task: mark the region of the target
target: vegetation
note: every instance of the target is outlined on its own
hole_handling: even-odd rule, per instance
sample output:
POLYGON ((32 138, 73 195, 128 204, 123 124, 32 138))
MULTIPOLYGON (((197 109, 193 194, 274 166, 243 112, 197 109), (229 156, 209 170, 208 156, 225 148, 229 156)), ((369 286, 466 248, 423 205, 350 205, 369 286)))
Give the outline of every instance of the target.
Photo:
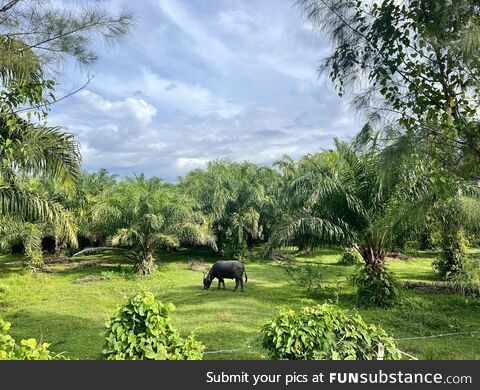
POLYGON ((0 360, 52 360, 55 356, 48 349, 50 345, 47 343, 43 343, 39 344, 35 339, 21 340, 20 345, 8 334, 11 324, 0 318, 0 360))
POLYGON ((303 360, 378 360, 378 350, 380 342, 385 348, 385 359, 400 359, 401 355, 396 347, 395 341, 384 330, 373 325, 366 324, 359 315, 347 312, 334 305, 325 304, 312 307, 305 307, 298 313, 292 310, 282 310, 274 320, 265 324, 262 329, 263 337, 263 345, 269 352, 270 356, 274 359, 303 360))
POLYGON ((392 306, 399 302, 401 298, 401 287, 395 278, 394 275, 385 270, 379 273, 371 269, 371 265, 368 264, 363 267, 359 267, 356 272, 352 276, 351 280, 357 288, 357 299, 360 304, 367 305, 373 305, 383 307, 387 307, 392 306))
MULTIPOLYGON (((285 271, 274 262, 261 259, 262 248, 257 248, 246 267, 249 278, 245 294, 239 295, 231 293, 234 283, 225 280, 227 291, 212 289, 205 293, 202 289, 202 272, 189 270, 187 258, 203 258, 207 267, 219 259, 206 250, 181 249, 177 252, 162 251, 159 269, 148 277, 129 275, 130 263, 114 254, 81 258, 76 263, 59 263, 48 266, 56 273, 48 274, 32 274, 22 271, 22 256, 0 256, 0 309, 5 320, 13 323, 11 334, 17 340, 33 337, 51 342, 51 350, 72 359, 103 359, 105 323, 129 297, 140 291, 151 291, 160 302, 172 302, 176 308, 170 317, 171 323, 182 336, 195 332, 195 338, 206 346, 204 359, 268 359, 268 353, 257 341, 261 325, 277 317, 280 306, 297 311, 304 307, 331 302, 345 310, 356 310, 366 322, 379 326, 396 339, 401 350, 420 359, 480 359, 480 347, 477 338, 478 323, 479 300, 469 296, 421 289, 406 290, 404 302, 386 310, 382 308, 357 306, 356 292, 348 281, 353 268, 338 265, 342 250, 323 249, 308 253, 286 252, 295 264, 312 264, 320 268, 322 290, 310 293, 302 286, 291 284, 285 271), (446 333, 461 333, 450 337, 408 340, 404 338, 433 336, 446 333), (98 263, 96 267, 89 266, 94 262, 98 263)), ((409 261, 387 260, 389 269, 401 282, 440 284, 430 263, 440 252, 413 252, 409 261)), ((475 251, 471 256, 478 256, 475 251)))
MULTIPOLYGON (((104 170, 94 173, 82 171, 80 149, 75 137, 62 128, 49 126, 48 115, 52 105, 68 96, 57 97, 55 87, 64 63, 71 58, 80 65, 92 65, 98 56, 92 46, 100 39, 113 44, 126 37, 134 21, 128 11, 113 13, 100 2, 81 1, 67 7, 56 1, 0 1, 0 246, 5 255, 0 262, 0 308, 14 319, 21 337, 31 333, 42 335, 39 326, 45 324, 54 349, 63 341, 72 358, 99 358, 97 328, 124 295, 133 296, 107 323, 105 357, 112 359, 202 359, 203 346, 192 337, 182 340, 167 318, 171 307, 155 300, 154 296, 179 305, 178 328, 186 331, 198 324, 200 339, 210 348, 226 333, 223 321, 237 326, 235 336, 221 342, 233 348, 258 334, 262 324, 274 317, 278 304, 290 307, 263 328, 264 344, 272 358, 311 358, 374 359, 379 341, 386 347, 386 358, 399 358, 395 342, 382 328, 397 337, 454 329, 468 332, 478 321, 479 262, 475 259, 480 227, 480 131, 477 108, 480 90, 478 1, 419 0, 374 2, 365 0, 296 0, 310 27, 331 41, 333 50, 319 68, 329 76, 340 95, 351 94, 356 111, 365 115, 366 126, 349 142, 335 140, 335 148, 294 160, 287 155, 271 166, 227 160, 211 161, 206 168, 192 171, 172 185, 156 177, 118 177, 104 170), (200 292, 202 262, 187 262, 198 250, 209 263, 222 258, 237 258, 253 270, 252 295, 215 301, 200 292), (401 281, 438 291, 457 293, 451 296, 402 289, 401 281), (357 305, 363 317, 383 327, 368 325, 358 315, 343 311, 357 305), (355 272, 341 265, 354 265, 359 257, 363 263, 355 272), (339 260, 337 248, 349 248, 339 260), (309 349, 307 338, 321 347, 309 349), (328 300, 339 306, 317 305, 328 300), (80 319, 80 332, 71 332, 80 319), (288 322, 288 329, 278 327, 281 321, 288 322), (220 325, 208 319, 216 314, 220 325), (145 288, 156 293, 138 293, 145 288), (413 251, 413 260, 404 254, 413 251)), ((29 339, 18 344, 6 333, 10 325, 1 320, 0 357, 14 359, 52 358, 48 345, 29 339)), ((401 347, 422 358, 480 356, 467 337, 460 346, 431 340, 421 347, 407 343, 401 347)), ((263 358, 265 351, 245 344, 253 357, 263 358)))
MULTIPOLYGON (((377 150, 375 139, 363 145, 355 143, 351 146, 337 141, 336 150, 315 161, 303 174, 293 180, 287 189, 288 195, 293 201, 295 206, 282 216, 276 225, 268 244, 268 252, 275 247, 293 245, 297 237, 308 237, 310 247, 328 244, 351 245, 360 253, 366 265, 364 270, 369 276, 362 282, 388 280, 385 270, 385 259, 387 251, 392 242, 396 228, 421 208, 413 205, 423 204, 426 191, 420 174, 416 177, 411 175, 411 167, 406 164, 385 171, 385 156, 377 150)), ((383 283, 381 288, 370 288, 362 290, 390 296, 396 294, 388 283, 383 283)))
POLYGON ((349 266, 361 264, 362 260, 362 259, 359 253, 353 248, 346 248, 343 252, 339 264, 349 266))
POLYGON ((205 171, 199 170, 189 173, 181 182, 180 186, 189 194, 198 200, 202 211, 209 220, 218 237, 219 248, 232 257, 244 257, 252 247, 254 243, 268 238, 275 216, 275 193, 280 177, 271 169, 247 162, 239 164, 226 160, 210 163, 205 171))
POLYGON ((204 347, 191 336, 183 340, 169 322, 168 315, 175 307, 171 304, 164 304, 156 300, 152 293, 148 293, 134 295, 106 324, 106 346, 103 352, 107 360, 201 360, 204 347))
MULTIPOLYGON (((155 254, 157 247, 176 249, 183 243, 203 245, 209 246, 216 251, 215 237, 208 227, 208 223, 202 214, 195 209, 195 201, 177 190, 174 186, 162 184, 156 179, 146 180, 142 176, 135 179, 128 179, 104 192, 97 198, 92 210, 92 216, 93 230, 99 231, 110 236, 113 245, 123 245, 133 248, 134 271, 141 275, 149 275, 155 268, 155 254)), ((81 254, 96 252, 111 248, 98 247, 84 250, 81 254)))

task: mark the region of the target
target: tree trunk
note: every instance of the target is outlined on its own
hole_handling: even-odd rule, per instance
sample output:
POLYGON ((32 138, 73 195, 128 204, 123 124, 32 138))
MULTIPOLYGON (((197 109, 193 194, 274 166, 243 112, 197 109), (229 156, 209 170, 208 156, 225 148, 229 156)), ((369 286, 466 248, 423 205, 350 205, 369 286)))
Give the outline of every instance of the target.
POLYGON ((384 248, 375 248, 371 246, 360 246, 359 250, 367 266, 372 266, 372 271, 377 272, 383 272, 385 267, 385 256, 386 254, 384 248))
POLYGON ((60 236, 56 241, 55 247, 54 258, 56 260, 65 260, 67 259, 66 252, 67 244, 67 240, 65 236, 60 236))
POLYGON ((154 249, 150 246, 145 246, 142 252, 142 256, 141 260, 137 262, 134 266, 133 272, 138 275, 143 276, 149 275, 155 270, 156 266, 155 267, 154 249))
POLYGON ((43 260, 43 256, 41 251, 30 251, 26 250, 25 255, 24 267, 29 270, 33 272, 37 272, 45 269, 45 264, 43 260))

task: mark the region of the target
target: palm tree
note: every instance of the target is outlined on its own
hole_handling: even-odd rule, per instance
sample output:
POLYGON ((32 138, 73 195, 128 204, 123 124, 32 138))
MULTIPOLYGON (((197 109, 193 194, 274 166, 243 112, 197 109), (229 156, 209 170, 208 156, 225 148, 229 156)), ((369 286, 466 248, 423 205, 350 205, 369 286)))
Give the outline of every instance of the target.
POLYGON ((211 162, 206 170, 190 172, 181 182, 182 189, 200 202, 201 209, 211 222, 211 226, 218 236, 220 248, 233 256, 242 256, 256 242, 265 237, 265 233, 269 233, 274 215, 274 207, 275 193, 280 177, 274 170, 249 163, 237 163, 225 160, 211 162))
POLYGON ((327 244, 340 244, 354 247, 361 255, 365 262, 367 272, 374 274, 383 274, 385 270, 386 249, 391 241, 396 226, 411 216, 421 215, 425 193, 419 178, 411 174, 411 170, 404 165, 399 164, 386 170, 385 156, 379 153, 375 142, 370 143, 368 148, 358 148, 336 140, 336 149, 310 161, 308 167, 303 174, 290 182, 286 190, 291 200, 291 205, 285 215, 278 223, 266 248, 266 256, 276 247, 290 245, 298 239, 312 247, 327 244))
POLYGON ((112 247, 88 248, 78 254, 87 254, 108 249, 120 249, 120 252, 129 254, 135 261, 134 272, 141 275, 149 274, 154 270, 155 254, 158 247, 177 248, 183 243, 208 246, 216 251, 217 247, 213 236, 203 215, 199 212, 193 199, 180 192, 177 187, 161 183, 156 179, 146 180, 141 176, 134 179, 126 179, 115 186, 100 194, 94 207, 93 214, 93 222, 98 230, 108 232, 111 236, 112 247), (123 250, 124 246, 133 248, 135 256, 123 250))
MULTIPOLYGON (((56 127, 48 127, 45 123, 48 105, 51 97, 45 95, 51 91, 52 83, 42 79, 40 60, 34 61, 34 52, 22 50, 22 55, 15 60, 10 57, 0 60, 0 218, 18 223, 22 237, 29 231, 33 234, 32 238, 37 235, 36 229, 24 229, 25 224, 45 223, 57 226, 59 231, 75 246, 77 241, 76 234, 76 227, 69 213, 59 204, 28 188, 24 179, 30 175, 49 177, 67 186, 73 186, 77 181, 80 170, 80 155, 78 145, 73 136, 56 127), (24 105, 37 108, 24 117, 19 115, 19 111, 24 105), (27 64, 17 64, 22 58, 27 60, 27 64)), ((9 38, 2 37, 0 41, 0 52, 5 55, 7 51, 18 50, 18 44, 9 43, 9 38)), ((41 263, 38 256, 34 256, 36 260, 31 268, 36 270, 41 263)))

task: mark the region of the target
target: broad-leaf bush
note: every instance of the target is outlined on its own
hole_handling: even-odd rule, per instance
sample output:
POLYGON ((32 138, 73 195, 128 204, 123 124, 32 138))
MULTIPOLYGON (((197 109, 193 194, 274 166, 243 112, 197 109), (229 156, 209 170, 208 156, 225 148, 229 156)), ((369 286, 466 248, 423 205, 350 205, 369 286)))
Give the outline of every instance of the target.
POLYGON ((17 344, 13 337, 8 334, 11 324, 0 318, 0 360, 53 360, 56 356, 48 349, 51 344, 45 343, 38 343, 35 339, 21 340, 20 344, 17 344))
POLYGON ((174 308, 172 303, 165 304, 155 299, 153 294, 147 292, 138 294, 128 300, 106 324, 106 345, 103 352, 105 357, 109 360, 202 360, 204 346, 191 335, 185 339, 181 337, 169 322, 169 314, 174 308))
POLYGON ((388 272, 386 269, 380 270, 375 270, 369 264, 358 268, 351 278, 351 282, 357 287, 357 299, 359 304, 369 306, 392 307, 402 299, 401 286, 392 273, 388 272))
POLYGON ((274 359, 307 360, 375 360, 377 357, 379 342, 385 346, 384 359, 394 360, 402 358, 396 346, 396 341, 381 328, 364 322, 360 315, 343 310, 335 305, 325 304, 313 307, 305 307, 299 312, 287 309, 282 309, 277 317, 262 327, 262 344, 268 350, 270 357, 274 359))
POLYGON ((342 254, 342 256, 338 263, 338 264, 343 265, 349 266, 352 265, 357 265, 361 263, 362 263, 362 258, 358 251, 352 248, 346 248, 342 254))

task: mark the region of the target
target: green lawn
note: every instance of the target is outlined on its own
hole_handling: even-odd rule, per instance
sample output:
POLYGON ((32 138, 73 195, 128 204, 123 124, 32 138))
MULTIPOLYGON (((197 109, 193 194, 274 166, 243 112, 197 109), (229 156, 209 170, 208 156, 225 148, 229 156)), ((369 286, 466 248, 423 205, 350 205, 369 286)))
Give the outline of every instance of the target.
MULTIPOLYGON (((185 250, 178 253, 166 253, 160 256, 159 269, 150 277, 140 278, 127 276, 129 266, 118 260, 92 268, 75 269, 62 265, 49 266, 56 273, 33 275, 20 270, 21 257, 0 256, 0 316, 12 323, 11 333, 16 339, 34 337, 52 343, 51 349, 73 359, 100 359, 103 345, 102 333, 105 321, 128 296, 143 290, 152 291, 160 300, 173 302, 178 309, 172 313, 172 321, 183 335, 193 332, 206 346, 208 351, 228 350, 251 346, 240 352, 226 352, 205 355, 206 359, 266 359, 265 351, 254 342, 244 343, 255 338, 262 323, 273 317, 281 306, 298 307, 332 301, 345 308, 355 308, 354 292, 347 282, 347 277, 354 271, 353 267, 338 266, 339 251, 324 249, 311 255, 295 256, 298 261, 319 263, 323 271, 323 290, 314 296, 289 283, 285 272, 273 262, 255 261, 246 265, 249 280, 243 293, 232 293, 233 281, 227 281, 227 291, 217 290, 214 286, 207 292, 202 291, 202 274, 187 267, 187 258, 203 256, 209 264, 216 260, 207 254, 185 250)), ((410 337, 479 330, 480 300, 454 295, 431 294, 407 291, 408 303, 396 309, 358 309, 366 320, 380 325, 398 339, 410 337)), ((480 333, 476 334, 442 338, 399 341, 400 349, 421 359, 480 359, 480 333)), ((414 259, 407 261, 391 261, 389 267, 401 280, 434 281, 435 277, 431 267, 432 253, 418 253, 414 259)), ((85 258, 81 261, 89 261, 93 258, 85 258)))

